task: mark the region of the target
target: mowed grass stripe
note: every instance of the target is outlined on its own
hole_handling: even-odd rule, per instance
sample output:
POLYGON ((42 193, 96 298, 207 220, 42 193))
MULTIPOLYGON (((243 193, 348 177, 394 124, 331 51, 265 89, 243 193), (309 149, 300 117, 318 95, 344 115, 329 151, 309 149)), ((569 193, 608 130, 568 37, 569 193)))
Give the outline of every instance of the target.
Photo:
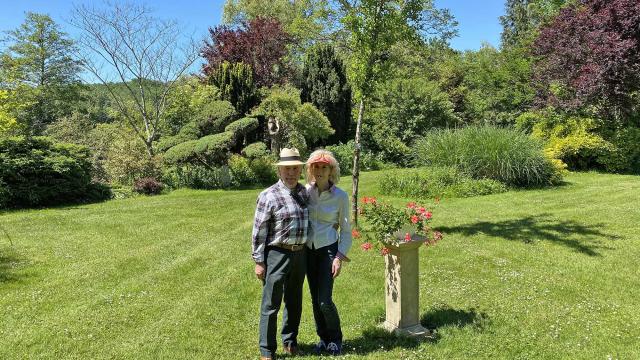
MULTIPOLYGON (((385 359, 541 358, 545 359, 640 358, 639 272, 640 240, 636 227, 640 220, 640 181, 638 177, 576 172, 568 177, 566 185, 552 189, 524 190, 468 199, 444 199, 434 212, 434 226, 445 232, 445 239, 435 247, 421 248, 421 278, 420 308, 425 325, 438 330, 437 340, 423 343, 391 338, 375 328, 384 316, 384 261, 378 254, 361 251, 357 240, 333 293, 342 317, 346 353, 352 358, 385 359)), ((0 239, 0 358, 90 358, 103 359, 209 358, 242 359, 257 357, 257 327, 261 288, 254 276, 250 252, 250 234, 258 189, 237 191, 206 191, 180 190, 159 197, 126 199, 91 205, 1 213, 0 221, 15 245, 0 239)), ((307 287, 299 340, 307 352, 316 339, 307 287)), ((384 180, 385 172, 363 173, 360 196, 378 196, 377 183, 384 180)), ((386 197, 390 201, 401 205, 412 199, 386 197)), ((344 177, 340 187, 350 191, 351 180, 344 177)))

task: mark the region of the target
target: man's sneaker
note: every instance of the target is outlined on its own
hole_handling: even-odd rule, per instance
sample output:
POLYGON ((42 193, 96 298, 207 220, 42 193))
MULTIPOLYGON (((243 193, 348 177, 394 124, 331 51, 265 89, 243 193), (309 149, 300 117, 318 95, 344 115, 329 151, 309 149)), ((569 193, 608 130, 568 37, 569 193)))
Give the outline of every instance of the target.
POLYGON ((329 342, 326 346, 326 348, 327 352, 331 355, 340 355, 341 353, 341 344, 336 342, 329 342))
POLYGON ((320 340, 315 346, 314 350, 317 355, 318 353, 318 355, 327 350, 327 347, 324 341, 322 340, 320 340))

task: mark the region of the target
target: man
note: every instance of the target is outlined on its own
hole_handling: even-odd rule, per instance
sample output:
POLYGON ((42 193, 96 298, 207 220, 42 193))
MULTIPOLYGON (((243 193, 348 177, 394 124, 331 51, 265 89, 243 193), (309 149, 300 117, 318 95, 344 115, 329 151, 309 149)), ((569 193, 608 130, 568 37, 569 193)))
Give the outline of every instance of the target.
POLYGON ((278 182, 260 193, 258 197, 252 234, 252 256, 255 263, 255 274, 263 283, 263 290, 259 330, 259 343, 262 360, 274 359, 277 346, 276 336, 277 326, 277 315, 284 296, 284 310, 281 334, 285 352, 292 354, 297 353, 297 338, 302 309, 302 290, 306 268, 306 246, 308 227, 307 193, 305 187, 299 183, 303 163, 297 150, 284 148, 280 153, 280 161, 276 164, 279 178, 278 182))

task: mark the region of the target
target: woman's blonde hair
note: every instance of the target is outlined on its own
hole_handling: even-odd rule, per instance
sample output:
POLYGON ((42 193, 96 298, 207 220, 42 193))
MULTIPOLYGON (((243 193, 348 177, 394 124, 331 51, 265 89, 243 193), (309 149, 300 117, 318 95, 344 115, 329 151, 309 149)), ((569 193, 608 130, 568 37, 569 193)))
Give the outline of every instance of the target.
POLYGON ((315 178, 311 171, 311 164, 322 158, 326 159, 328 161, 331 168, 331 172, 329 176, 329 181, 334 184, 338 184, 340 177, 340 168, 338 162, 330 151, 322 149, 318 149, 311 153, 306 163, 306 179, 307 183, 315 182, 315 178))

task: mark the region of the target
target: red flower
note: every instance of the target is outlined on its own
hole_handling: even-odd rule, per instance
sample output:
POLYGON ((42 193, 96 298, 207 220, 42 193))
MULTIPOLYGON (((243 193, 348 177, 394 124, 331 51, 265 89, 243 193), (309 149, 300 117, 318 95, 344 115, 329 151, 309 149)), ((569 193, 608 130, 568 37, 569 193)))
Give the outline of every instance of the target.
POLYGON ((414 209, 416 207, 416 203, 414 202, 410 202, 407 204, 407 208, 414 209))
POLYGON ((360 233, 357 229, 353 229, 352 232, 352 237, 356 239, 360 238, 361 234, 360 233))
POLYGON ((414 225, 415 224, 419 221, 419 217, 415 215, 411 216, 411 221, 414 225))
POLYGON ((432 213, 429 211, 426 212, 422 214, 423 217, 428 220, 432 218, 432 213))
POLYGON ((424 214, 426 210, 424 207, 421 207, 416 210, 421 214, 424 214))
POLYGON ((362 202, 365 204, 375 204, 377 201, 375 197, 366 197, 366 196, 362 198, 362 202))
POLYGON ((406 233, 404 238, 405 242, 407 242, 411 241, 411 235, 408 233, 406 233))
POLYGON ((372 248, 372 244, 370 242, 366 242, 361 245, 361 248, 366 251, 370 250, 372 248))
POLYGON ((382 255, 384 255, 382 256, 389 254, 390 252, 390 250, 388 248, 384 247, 383 249, 382 247, 381 254, 382 255))

